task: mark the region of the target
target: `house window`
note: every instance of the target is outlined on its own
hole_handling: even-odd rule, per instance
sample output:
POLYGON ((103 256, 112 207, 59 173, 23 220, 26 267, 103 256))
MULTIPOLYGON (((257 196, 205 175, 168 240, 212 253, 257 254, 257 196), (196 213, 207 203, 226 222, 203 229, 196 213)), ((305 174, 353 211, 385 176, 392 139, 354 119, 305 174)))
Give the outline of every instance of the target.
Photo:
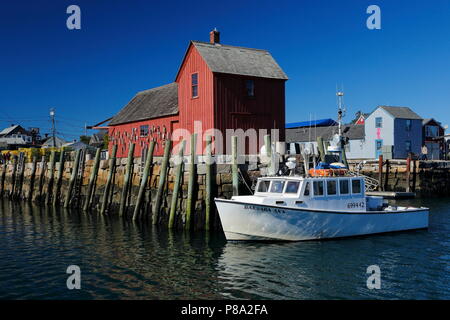
POLYGON ((140 136, 142 137, 144 137, 148 136, 149 129, 149 125, 144 125, 140 126, 140 136))
POLYGON ((198 73, 195 73, 191 75, 191 79, 192 93, 192 98, 198 97, 198 73))
POLYGON ((248 97, 254 97, 254 81, 252 80, 246 80, 246 93, 248 97))
POLYGON ((406 152, 412 152, 412 150, 411 141, 409 140, 405 142, 406 144, 406 152))
POLYGON ((406 131, 411 131, 412 121, 408 119, 407 121, 406 119, 406 131))
POLYGON ((382 117, 376 117, 375 120, 375 127, 378 128, 382 128, 382 117))
POLYGON ((426 137, 437 137, 438 135, 438 127, 436 126, 425 126, 425 129, 426 137))

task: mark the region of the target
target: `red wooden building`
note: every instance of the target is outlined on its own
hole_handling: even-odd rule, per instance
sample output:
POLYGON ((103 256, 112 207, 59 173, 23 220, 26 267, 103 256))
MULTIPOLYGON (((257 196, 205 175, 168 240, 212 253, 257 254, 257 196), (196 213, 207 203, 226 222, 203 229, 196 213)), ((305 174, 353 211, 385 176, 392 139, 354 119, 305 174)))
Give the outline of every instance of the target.
MULTIPOLYGON (((152 138, 156 141, 155 155, 163 155, 163 139, 171 138, 174 130, 180 128, 186 129, 189 133, 194 133, 194 124, 201 122, 201 132, 214 128, 222 131, 225 138, 225 129, 268 129, 279 129, 280 140, 284 142, 285 114, 285 82, 288 78, 268 51, 220 44, 218 30, 210 32, 210 42, 191 41, 188 47, 174 82, 170 84, 140 92, 116 115, 112 119, 109 124, 110 150, 113 144, 118 144, 118 157, 126 157, 130 140, 136 143, 135 156, 140 156, 152 138)), ((200 140, 196 151, 201 154, 203 145, 200 140)))

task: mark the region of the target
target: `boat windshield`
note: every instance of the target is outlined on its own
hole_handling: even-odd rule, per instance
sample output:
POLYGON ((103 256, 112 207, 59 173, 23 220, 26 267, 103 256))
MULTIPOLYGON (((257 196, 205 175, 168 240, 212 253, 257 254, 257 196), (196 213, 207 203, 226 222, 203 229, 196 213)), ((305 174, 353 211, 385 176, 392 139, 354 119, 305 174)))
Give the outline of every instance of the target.
POLYGON ((271 180, 260 180, 258 185, 257 192, 267 192, 269 191, 270 181, 271 180))
POLYGON ((286 188, 285 193, 290 194, 296 194, 298 191, 300 184, 300 182, 298 181, 288 181, 287 184, 286 188))
POLYGON ((271 184, 270 191, 272 193, 282 193, 284 187, 285 181, 277 180, 273 180, 271 184))

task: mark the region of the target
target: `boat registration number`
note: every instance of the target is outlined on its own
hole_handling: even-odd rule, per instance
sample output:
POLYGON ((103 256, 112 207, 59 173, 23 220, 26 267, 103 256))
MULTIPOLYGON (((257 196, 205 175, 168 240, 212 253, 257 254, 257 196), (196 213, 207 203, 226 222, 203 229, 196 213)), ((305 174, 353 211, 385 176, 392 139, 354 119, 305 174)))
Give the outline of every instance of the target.
POLYGON ((351 209, 352 208, 363 208, 365 207, 365 203, 363 202, 351 202, 347 204, 347 208, 351 209))

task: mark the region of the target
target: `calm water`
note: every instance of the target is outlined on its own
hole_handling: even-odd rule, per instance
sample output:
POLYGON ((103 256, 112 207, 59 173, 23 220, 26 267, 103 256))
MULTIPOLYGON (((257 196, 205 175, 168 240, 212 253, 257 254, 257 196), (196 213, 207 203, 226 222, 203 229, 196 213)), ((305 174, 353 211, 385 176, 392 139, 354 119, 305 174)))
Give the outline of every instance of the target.
POLYGON ((0 201, 0 299, 253 299, 450 299, 450 199, 436 200, 408 201, 431 207, 430 228, 426 230, 339 240, 290 243, 227 243, 221 235, 171 233, 151 227, 125 222, 118 218, 108 218, 74 212, 57 211, 0 201), (366 285, 366 268, 373 263, 381 267, 381 290, 369 290, 366 285), (78 265, 81 269, 81 290, 68 290, 66 268, 70 265, 78 265))

